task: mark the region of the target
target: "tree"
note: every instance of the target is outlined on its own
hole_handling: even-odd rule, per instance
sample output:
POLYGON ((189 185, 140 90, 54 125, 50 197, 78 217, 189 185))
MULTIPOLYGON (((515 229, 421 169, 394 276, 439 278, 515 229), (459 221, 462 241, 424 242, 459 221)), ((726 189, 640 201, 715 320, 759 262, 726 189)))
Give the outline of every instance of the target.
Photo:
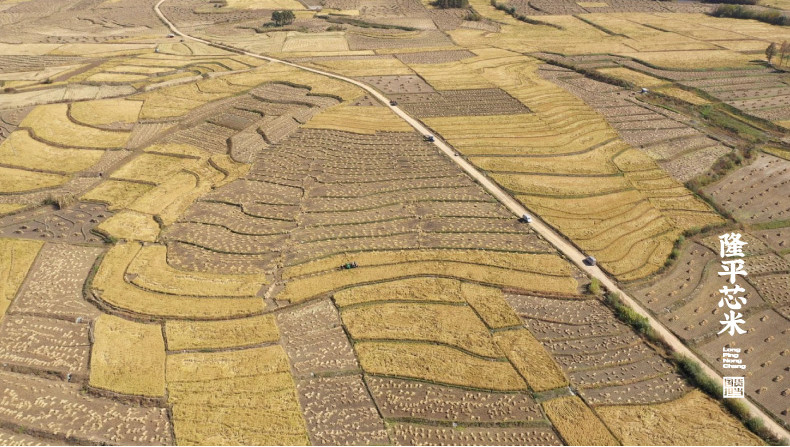
POLYGON ((271 18, 276 26, 283 26, 292 24, 295 20, 295 16, 293 12, 289 10, 277 10, 272 12, 271 18))
POLYGON ((766 48, 765 53, 766 57, 769 64, 771 63, 772 59, 776 53, 776 46, 773 42, 766 48))
POLYGON ((469 6, 468 0, 437 0, 432 4, 440 9, 457 8, 465 8, 469 6))
POLYGON ((790 45, 787 41, 783 41, 779 49, 779 65, 780 67, 783 63, 785 58, 788 54, 790 51, 790 45))

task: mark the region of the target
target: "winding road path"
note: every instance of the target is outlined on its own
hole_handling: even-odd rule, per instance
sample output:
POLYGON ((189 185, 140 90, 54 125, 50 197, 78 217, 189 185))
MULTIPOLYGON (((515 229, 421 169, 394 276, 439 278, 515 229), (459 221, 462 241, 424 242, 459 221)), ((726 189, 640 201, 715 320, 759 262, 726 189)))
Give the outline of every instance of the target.
MULTIPOLYGON (((528 214, 533 217, 531 227, 571 261, 592 277, 596 278, 610 291, 618 293, 623 302, 641 315, 647 318, 650 325, 670 347, 674 351, 696 361, 708 375, 721 382, 721 376, 690 349, 667 328, 636 301, 618 287, 616 283, 597 266, 587 266, 583 261, 587 256, 527 209, 465 159, 456 155, 456 151, 438 137, 433 143, 452 160, 518 217, 528 214)), ((213 42, 188 35, 180 31, 161 11, 160 6, 167 0, 159 0, 154 7, 156 13, 174 34, 190 40, 221 48, 255 58, 285 65, 350 83, 364 90, 389 108, 417 131, 426 136, 433 133, 419 121, 409 115, 397 106, 390 105, 390 100, 374 88, 360 81, 337 74, 246 51, 223 44, 213 42)), ((790 439, 790 433, 750 400, 744 399, 752 415, 762 420, 766 428, 779 438, 790 439)))

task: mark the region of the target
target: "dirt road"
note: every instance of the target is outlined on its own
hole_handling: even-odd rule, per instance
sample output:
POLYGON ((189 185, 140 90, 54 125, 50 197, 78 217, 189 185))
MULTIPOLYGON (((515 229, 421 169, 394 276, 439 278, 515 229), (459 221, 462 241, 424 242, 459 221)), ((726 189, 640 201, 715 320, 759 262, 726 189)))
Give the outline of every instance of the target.
MULTIPOLYGON (((523 206, 465 159, 455 155, 456 151, 438 138, 433 143, 497 199, 506 206, 518 217, 528 213, 532 218, 531 227, 590 276, 596 278, 609 290, 619 294, 623 302, 648 320, 653 329, 660 335, 673 350, 698 362, 709 376, 721 381, 721 376, 681 342, 676 336, 637 302, 618 287, 611 278, 596 266, 586 266, 582 260, 587 256, 523 206)), ((166 0, 160 0, 154 7, 156 13, 171 30, 175 34, 190 40, 239 52, 251 57, 289 66, 350 83, 361 88, 387 106, 416 130, 424 135, 432 133, 424 125, 398 107, 390 105, 390 100, 374 88, 360 81, 333 73, 304 66, 286 61, 241 50, 219 43, 219 44, 184 34, 161 12, 160 7, 166 0)), ((790 433, 747 398, 745 402, 754 416, 762 419, 767 429, 780 438, 790 439, 790 433)))

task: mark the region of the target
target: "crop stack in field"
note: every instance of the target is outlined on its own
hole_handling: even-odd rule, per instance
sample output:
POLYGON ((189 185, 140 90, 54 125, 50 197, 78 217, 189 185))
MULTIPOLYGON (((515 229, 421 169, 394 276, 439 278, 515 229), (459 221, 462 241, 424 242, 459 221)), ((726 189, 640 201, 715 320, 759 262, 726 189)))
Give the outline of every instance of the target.
POLYGON ((332 297, 340 312, 343 326, 354 341, 354 350, 365 373, 365 381, 381 413, 388 425, 391 438, 399 443, 435 442, 440 439, 453 439, 460 443, 497 439, 505 443, 552 444, 560 442, 539 419, 541 410, 526 390, 539 391, 562 389, 568 383, 563 373, 542 345, 533 338, 504 300, 501 290, 444 278, 415 277, 350 288, 337 293, 332 297), (438 422, 464 426, 462 433, 454 434, 440 427, 427 427, 438 422), (503 422, 513 426, 497 428, 503 422), (502 332, 491 335, 494 328, 502 332), (517 423, 530 423, 522 427, 517 423))
POLYGON ((302 307, 280 313, 277 317, 278 324, 284 334, 283 345, 295 374, 296 385, 311 441, 317 444, 353 444, 371 442, 388 442, 388 437, 381 419, 361 376, 357 373, 359 366, 350 343, 343 329, 336 309, 329 300, 320 300, 302 307))
POLYGON ((756 159, 752 164, 738 169, 717 182, 704 188, 703 191, 714 201, 732 214, 737 221, 747 223, 766 223, 774 221, 781 222, 790 220, 790 161, 768 154, 758 154, 756 159))
MULTIPOLYGON (((786 387, 783 382, 785 364, 781 362, 790 339, 790 329, 787 285, 790 274, 790 263, 778 254, 782 251, 764 243, 753 232, 743 233, 743 239, 749 244, 744 247, 745 261, 751 270, 745 283, 743 295, 756 310, 746 316, 750 331, 735 345, 743 350, 742 359, 754 369, 748 379, 751 384, 745 392, 780 419, 787 421, 786 407, 783 394, 786 387)), ((633 295, 660 318, 668 328, 703 355, 711 364, 720 366, 721 348, 727 334, 719 335, 722 311, 714 298, 722 287, 729 284, 726 279, 716 274, 720 269, 718 237, 714 236, 693 242, 684 247, 672 268, 659 278, 632 286, 633 295)), ((720 373, 725 374, 729 371, 718 367, 720 373)), ((778 230, 764 230, 775 234, 778 230)))
MULTIPOLYGON (((676 113, 640 102, 635 99, 636 95, 625 89, 587 78, 573 71, 547 67, 538 71, 541 76, 554 82, 582 99, 588 104, 602 114, 625 142, 644 151, 675 179, 681 182, 686 182, 708 171, 719 158, 733 150, 707 136, 693 127, 690 119, 676 113)), ((646 85, 635 80, 636 85, 641 87, 646 85)))
POLYGON ((524 320, 530 330, 549 350, 568 375, 573 386, 577 387, 587 403, 594 405, 631 404, 646 404, 673 400, 680 397, 690 389, 683 378, 675 372, 673 366, 636 335, 631 328, 618 321, 608 308, 596 299, 570 298, 556 298, 522 295, 508 295, 507 300, 524 320))
POLYGON ((674 241, 684 230, 722 221, 709 207, 662 170, 647 156, 623 143, 604 119, 579 99, 539 76, 537 62, 528 58, 494 50, 480 51, 478 57, 448 64, 412 66, 431 83, 450 89, 464 88, 451 84, 438 74, 448 70, 458 74, 464 85, 495 85, 525 105, 532 113, 492 116, 461 116, 426 118, 426 122, 524 204, 598 260, 600 265, 621 280, 633 280, 645 277, 661 268, 670 252, 674 241))
POLYGON ((169 244, 168 260, 178 267, 231 273, 262 272, 280 263, 293 272, 278 298, 297 302, 347 285, 424 271, 451 275, 451 264, 463 269, 465 275, 515 287, 575 292, 575 281, 565 276, 567 268, 554 261, 505 275, 497 260, 478 252, 482 263, 462 265, 465 251, 493 249, 508 252, 499 254, 498 258, 528 261, 540 252, 552 259, 550 247, 517 222, 447 159, 413 133, 385 132, 364 134, 306 128, 260 154, 246 178, 214 190, 188 209, 185 216, 165 232, 164 238, 169 244), (344 275, 335 275, 331 269, 354 256, 365 257, 367 266, 344 275), (312 275, 296 273, 300 266, 318 262, 312 275), (400 263, 396 269, 385 267, 387 258, 400 263), (557 275, 548 274, 555 267, 560 269, 557 275), (365 251, 381 253, 366 256, 365 251))

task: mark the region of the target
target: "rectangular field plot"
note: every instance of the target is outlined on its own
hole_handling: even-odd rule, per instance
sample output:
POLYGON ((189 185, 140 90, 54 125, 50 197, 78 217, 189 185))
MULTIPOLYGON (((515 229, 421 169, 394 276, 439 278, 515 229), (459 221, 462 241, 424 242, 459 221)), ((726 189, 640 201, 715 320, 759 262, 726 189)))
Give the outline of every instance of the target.
POLYGON ((82 385, 0 371, 0 380, 4 385, 0 395, 0 421, 50 435, 61 445, 68 439, 87 444, 168 445, 172 443, 171 429, 166 410, 161 408, 124 404, 105 398, 94 397, 82 392, 82 385))
POLYGON ((460 388, 407 380, 375 377, 367 377, 366 381, 379 408, 385 418, 416 418, 431 421, 448 421, 476 423, 526 422, 541 419, 540 410, 532 398, 527 393, 502 393, 466 390, 460 388))
POLYGON ((390 432, 397 443, 404 445, 440 445, 444 444, 465 445, 562 445, 561 441, 549 426, 528 427, 496 428, 486 427, 465 427, 461 430, 452 427, 425 425, 410 423, 393 423, 390 427, 390 432))
POLYGON ((389 440, 382 420, 364 384, 360 375, 333 377, 305 378, 297 381, 297 386, 311 442, 315 445, 343 445, 387 444, 389 440))
POLYGON ((176 437, 181 443, 210 444, 258 444, 263 445, 286 444, 308 444, 308 438, 294 383, 289 371, 288 360, 280 345, 267 347, 222 352, 169 354, 167 360, 167 378, 168 400, 173 407, 173 424, 176 437))

